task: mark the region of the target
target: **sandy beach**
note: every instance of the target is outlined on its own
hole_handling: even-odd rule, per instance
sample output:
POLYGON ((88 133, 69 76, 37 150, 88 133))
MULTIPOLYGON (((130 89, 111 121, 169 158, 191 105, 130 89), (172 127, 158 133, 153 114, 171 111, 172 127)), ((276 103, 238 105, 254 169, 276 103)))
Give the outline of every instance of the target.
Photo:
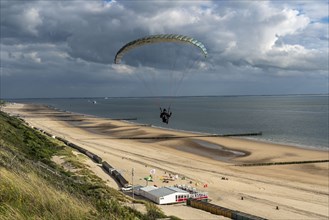
MULTIPOLYGON (((244 164, 258 164, 263 163, 329 160, 329 152, 319 150, 298 148, 290 146, 259 142, 247 139, 224 137, 198 137, 194 134, 168 130, 133 124, 122 121, 105 119, 65 112, 60 112, 45 106, 26 104, 10 104, 2 109, 12 115, 18 115, 32 126, 40 128, 52 134, 66 139, 98 155, 120 171, 127 180, 132 181, 131 171, 133 167, 135 172, 134 185, 146 185, 144 178, 150 174, 150 170, 155 169, 152 185, 163 186, 178 184, 190 185, 208 193, 212 203, 269 219, 329 219, 329 163, 313 163, 258 166, 236 166, 244 164), (170 177, 168 175, 177 176, 176 180, 164 184, 163 179, 170 177), (175 137, 164 139, 154 137, 175 137)), ((185 219, 225 219, 215 215, 183 205, 166 205, 161 207, 167 215, 173 215, 185 219)), ((118 184, 106 175, 100 167, 90 162, 91 166, 96 174, 107 181, 110 186, 119 189, 118 184)))

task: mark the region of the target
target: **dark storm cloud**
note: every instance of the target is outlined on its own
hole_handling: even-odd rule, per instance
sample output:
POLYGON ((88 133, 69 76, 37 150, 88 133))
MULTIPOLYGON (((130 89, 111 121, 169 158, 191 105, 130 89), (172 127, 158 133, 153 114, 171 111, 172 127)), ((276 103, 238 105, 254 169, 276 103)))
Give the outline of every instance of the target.
POLYGON ((311 82, 305 88, 304 92, 327 92, 328 80, 328 23, 324 18, 328 17, 327 3, 322 1, 302 2, 252 1, 114 1, 89 0, 87 1, 1 1, 1 97, 116 96, 146 95, 148 90, 142 85, 156 76, 164 84, 158 83, 159 91, 165 90, 168 85, 165 80, 169 69, 174 67, 180 71, 188 66, 191 70, 182 87, 182 95, 231 94, 303 93, 303 88, 289 87, 288 84, 311 82), (112 65, 116 52, 128 42, 149 34, 176 33, 191 36, 203 42, 207 48, 209 55, 206 61, 195 57, 193 50, 180 49, 179 56, 171 56, 167 53, 178 54, 177 49, 169 49, 169 44, 157 46, 150 50, 146 48, 132 52, 122 59, 125 65, 112 65))

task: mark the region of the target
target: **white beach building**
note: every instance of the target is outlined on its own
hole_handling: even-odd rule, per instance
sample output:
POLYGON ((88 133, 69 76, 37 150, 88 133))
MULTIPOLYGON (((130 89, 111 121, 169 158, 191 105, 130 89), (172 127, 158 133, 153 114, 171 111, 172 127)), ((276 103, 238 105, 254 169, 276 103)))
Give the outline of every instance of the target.
POLYGON ((159 188, 152 186, 145 186, 147 187, 140 188, 135 191, 135 194, 140 195, 158 204, 167 204, 178 203, 186 201, 189 197, 189 192, 186 191, 176 187, 163 187, 159 188))

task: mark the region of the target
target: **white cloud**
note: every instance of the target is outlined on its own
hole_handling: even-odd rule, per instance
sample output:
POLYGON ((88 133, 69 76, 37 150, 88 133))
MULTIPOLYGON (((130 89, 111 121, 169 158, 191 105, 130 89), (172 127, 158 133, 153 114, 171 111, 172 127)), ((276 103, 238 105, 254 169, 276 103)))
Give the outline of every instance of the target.
POLYGON ((41 63, 41 59, 42 58, 38 57, 38 52, 31 52, 30 54, 29 52, 26 56, 32 60, 37 63, 41 63))
POLYGON ((23 15, 22 23, 22 27, 25 27, 27 31, 33 34, 37 35, 37 33, 38 33, 36 28, 40 25, 42 24, 42 20, 40 17, 38 9, 34 8, 29 8, 31 9, 27 9, 23 15))
POLYGON ((158 14, 156 14, 152 17, 142 18, 146 21, 143 22, 150 24, 149 26, 150 32, 151 34, 166 33, 167 30, 173 29, 173 30, 192 25, 200 21, 200 18, 197 13, 196 15, 191 13, 191 11, 188 11, 184 9, 170 9, 158 14), (161 24, 163 25, 158 25, 161 24))
POLYGON ((118 73, 123 74, 131 74, 137 69, 133 67, 128 65, 120 64, 113 64, 111 65, 113 70, 114 70, 118 73))
MULTIPOLYGON (((155 1, 150 4, 144 1, 109 1, 90 0, 86 1, 25 1, 20 4, 10 1, 1 1, 1 46, 2 76, 13 76, 4 80, 15 80, 15 75, 22 77, 22 72, 31 77, 40 73, 45 77, 53 77, 51 83, 62 82, 60 71, 74 77, 64 83, 88 85, 92 86, 94 82, 108 83, 116 88, 113 83, 131 82, 129 77, 138 71, 156 76, 168 66, 166 61, 172 59, 164 53, 160 56, 157 63, 152 55, 133 60, 134 56, 129 58, 135 62, 122 62, 127 65, 112 65, 116 52, 127 42, 150 34, 169 33, 177 33, 193 37, 203 42, 208 50, 207 62, 198 62, 195 66, 204 83, 204 91, 217 91, 217 88, 209 86, 224 82, 242 82, 251 78, 257 83, 257 77, 282 77, 286 76, 305 77, 311 77, 322 82, 328 71, 328 23, 323 23, 323 18, 328 16, 328 3, 324 1, 171 1, 155 1), (151 62, 152 68, 147 67, 151 62)), ((190 59, 191 53, 185 53, 176 63, 190 59)), ((273 85, 273 90, 281 86, 273 85)))

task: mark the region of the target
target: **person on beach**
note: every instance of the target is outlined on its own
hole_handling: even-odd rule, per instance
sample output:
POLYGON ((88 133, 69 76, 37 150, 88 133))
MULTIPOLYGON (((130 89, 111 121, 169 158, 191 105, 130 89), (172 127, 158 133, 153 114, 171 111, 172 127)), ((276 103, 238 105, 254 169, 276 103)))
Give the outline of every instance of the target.
POLYGON ((162 110, 160 106, 160 117, 162 120, 162 122, 168 124, 170 116, 172 115, 172 112, 168 111, 168 113, 166 109, 164 109, 162 110))

